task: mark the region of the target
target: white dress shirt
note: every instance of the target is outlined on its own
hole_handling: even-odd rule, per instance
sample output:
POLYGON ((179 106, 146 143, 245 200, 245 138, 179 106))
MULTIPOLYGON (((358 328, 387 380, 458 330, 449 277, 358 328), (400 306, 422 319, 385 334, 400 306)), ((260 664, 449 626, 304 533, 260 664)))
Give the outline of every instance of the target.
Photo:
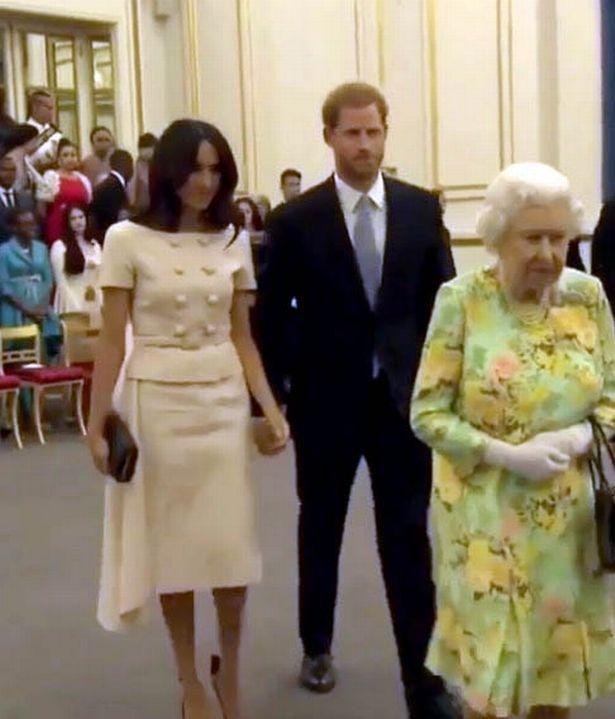
POLYGON ((385 246, 387 222, 387 209, 384 182, 382 172, 378 174, 377 179, 367 193, 362 193, 349 185, 335 172, 334 177, 336 189, 344 217, 349 236, 354 246, 354 227, 357 219, 356 208, 358 202, 364 194, 370 198, 370 211, 377 251, 383 260, 385 246))
POLYGON ((13 188, 0 188, 0 196, 3 206, 7 208, 16 207, 16 194, 13 188))
POLYGON ((127 186, 127 184, 125 178, 119 172, 115 170, 111 170, 108 176, 113 176, 117 178, 124 190, 126 190, 127 186))
MULTIPOLYGON (((31 164, 38 170, 42 171, 44 167, 56 161, 59 142, 63 137, 61 132, 54 128, 55 132, 42 144, 33 152, 29 156, 31 164)), ((49 123, 43 125, 31 117, 27 119, 27 124, 31 125, 38 131, 39 137, 45 132, 53 128, 49 123)))

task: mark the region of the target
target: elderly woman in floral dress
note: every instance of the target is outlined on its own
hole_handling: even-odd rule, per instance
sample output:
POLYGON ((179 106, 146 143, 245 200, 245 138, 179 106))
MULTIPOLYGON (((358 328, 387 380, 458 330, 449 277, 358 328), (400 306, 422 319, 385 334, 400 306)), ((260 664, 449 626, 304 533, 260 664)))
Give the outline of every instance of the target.
POLYGON ((569 239, 579 233, 580 205, 571 195, 567 179, 554 169, 536 162, 511 165, 490 184, 477 230, 497 259, 494 266, 467 274, 443 285, 437 298, 416 384, 411 414, 414 432, 435 450, 433 509, 438 616, 428 658, 428 667, 459 688, 472 717, 509 717, 526 713, 532 718, 569 717, 569 707, 585 704, 599 695, 615 691, 615 642, 613 614, 605 578, 599 575, 591 487, 586 456, 593 440, 588 417, 595 417, 610 434, 615 428, 615 338, 611 313, 599 280, 564 266, 569 239))

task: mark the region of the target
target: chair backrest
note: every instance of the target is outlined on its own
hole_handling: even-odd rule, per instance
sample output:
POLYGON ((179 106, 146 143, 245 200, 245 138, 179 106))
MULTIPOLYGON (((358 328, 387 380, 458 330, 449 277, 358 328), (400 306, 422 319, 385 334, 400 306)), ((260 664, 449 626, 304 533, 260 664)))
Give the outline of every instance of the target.
POLYGON ((41 363, 41 354, 40 331, 36 324, 14 327, 4 327, 0 328, 0 335, 2 339, 2 365, 14 364, 41 363), (6 347, 7 343, 19 342, 19 348, 6 347))
POLYGON ((61 316, 61 321, 63 332, 64 365, 69 366, 75 364, 94 363, 95 349, 99 333, 99 330, 90 326, 90 316, 86 313, 66 313, 61 316))

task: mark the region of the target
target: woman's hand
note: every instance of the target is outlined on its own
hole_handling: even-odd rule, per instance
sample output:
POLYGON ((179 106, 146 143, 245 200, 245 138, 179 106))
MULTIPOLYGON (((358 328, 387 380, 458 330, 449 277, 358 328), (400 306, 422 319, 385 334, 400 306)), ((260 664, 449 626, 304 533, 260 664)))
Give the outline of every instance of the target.
POLYGON ((577 457, 586 455, 590 451, 593 441, 593 435, 591 425, 589 421, 585 421, 560 430, 543 432, 535 435, 528 443, 538 443, 547 444, 556 448, 571 457, 577 457))
POLYGON ((290 435, 289 427, 283 414, 279 408, 275 407, 267 412, 264 418, 255 420, 254 429, 254 437, 258 450, 265 455, 274 455, 280 453, 285 447, 288 442, 290 435))
POLYGON ((48 312, 48 308, 44 305, 40 305, 33 308, 28 311, 28 316, 36 322, 42 322, 44 319, 48 312))
POLYGON ((526 479, 533 482, 543 482, 560 473, 567 471, 570 465, 570 456, 553 445, 533 440, 528 441, 518 445, 513 445, 496 439, 490 438, 487 445, 484 457, 486 463, 501 467, 522 476, 526 479))
POLYGON ((108 474, 108 456, 109 452, 107 442, 101 433, 89 431, 87 437, 88 446, 94 463, 98 471, 104 474, 108 474))

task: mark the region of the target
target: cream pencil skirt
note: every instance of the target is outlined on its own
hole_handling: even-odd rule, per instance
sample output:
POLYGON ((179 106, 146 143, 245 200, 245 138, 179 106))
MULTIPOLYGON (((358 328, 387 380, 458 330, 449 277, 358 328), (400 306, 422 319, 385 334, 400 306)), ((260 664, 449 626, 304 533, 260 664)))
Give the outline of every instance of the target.
POLYGON ((255 501, 250 472, 250 412, 248 396, 243 375, 236 375, 216 382, 200 383, 163 383, 130 379, 125 380, 119 409, 137 438, 140 453, 134 477, 130 484, 122 485, 109 478, 106 486, 101 581, 97 618, 106 629, 119 630, 142 621, 150 599, 157 594, 249 585, 260 581, 262 569, 255 514, 255 501))

